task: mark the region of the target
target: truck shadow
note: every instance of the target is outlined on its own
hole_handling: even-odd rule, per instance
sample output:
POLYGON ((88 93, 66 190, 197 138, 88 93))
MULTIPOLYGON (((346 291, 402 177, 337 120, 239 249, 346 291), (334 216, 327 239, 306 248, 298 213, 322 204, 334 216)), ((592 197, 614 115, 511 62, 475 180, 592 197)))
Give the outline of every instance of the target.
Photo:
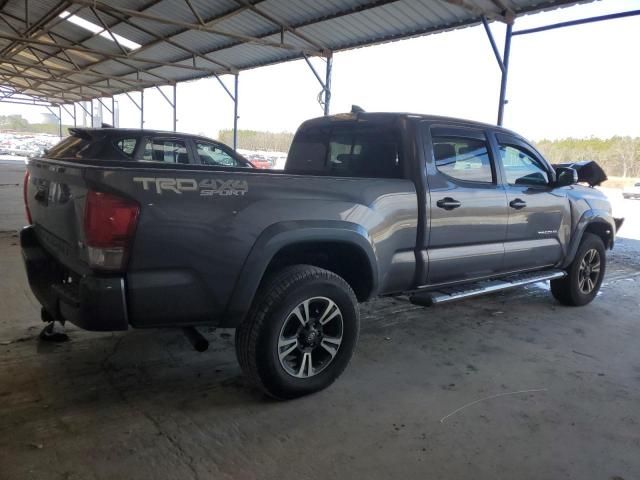
POLYGON ((68 329, 70 341, 62 344, 53 344, 39 341, 35 336, 24 343, 20 349, 35 346, 38 354, 28 359, 30 374, 46 385, 48 401, 53 403, 63 399, 67 405, 111 401, 114 395, 122 401, 135 403, 143 399, 155 398, 184 408, 204 402, 210 406, 234 405, 264 401, 264 396, 245 381, 235 358, 232 332, 212 329, 203 329, 211 343, 209 350, 202 353, 195 352, 178 329, 155 330, 141 330, 110 334, 99 334, 81 331, 72 327, 68 329))
MULTIPOLYGON (((37 342, 36 329, 30 330, 31 334, 12 346, 12 363, 20 366, 20 375, 6 370, 0 374, 1 390, 12 393, 36 386, 40 396, 51 406, 68 410, 90 406, 98 410, 107 410, 113 401, 141 409, 154 408, 160 405, 166 410, 197 411, 220 407, 263 405, 270 400, 244 378, 236 360, 232 330, 207 328, 201 330, 210 342, 209 351, 196 353, 178 329, 140 330, 110 334, 86 332, 69 327, 70 342, 54 345, 37 342)), ((436 362, 447 362, 450 345, 467 341, 475 335, 480 335, 482 343, 497 332, 514 339, 529 338, 535 343, 537 328, 543 329, 532 315, 548 316, 546 329, 562 328, 567 316, 575 314, 575 310, 563 307, 553 300, 545 284, 427 309, 415 306, 400 298, 377 299, 362 306, 362 337, 354 361, 360 365, 359 375, 378 359, 373 356, 387 342, 402 338, 405 344, 430 352, 429 357, 436 362)), ((602 296, 608 296, 608 282, 613 283, 640 272, 640 241, 622 238, 609 256, 610 262, 602 296)), ((392 356, 387 361, 398 362, 402 361, 392 356)), ((359 367, 352 365, 349 370, 359 367)))

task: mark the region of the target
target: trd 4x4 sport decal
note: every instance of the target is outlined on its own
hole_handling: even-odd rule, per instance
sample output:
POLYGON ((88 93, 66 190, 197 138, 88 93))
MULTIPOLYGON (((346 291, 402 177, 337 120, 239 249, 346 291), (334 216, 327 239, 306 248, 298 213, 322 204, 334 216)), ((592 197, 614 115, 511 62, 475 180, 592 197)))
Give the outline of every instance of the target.
POLYGON ((181 194, 185 192, 198 192, 202 196, 244 196, 248 191, 248 183, 244 180, 223 180, 211 178, 198 181, 194 179, 178 178, 134 177, 133 182, 141 184, 144 190, 153 190, 160 195, 164 192, 172 192, 177 194, 181 194))

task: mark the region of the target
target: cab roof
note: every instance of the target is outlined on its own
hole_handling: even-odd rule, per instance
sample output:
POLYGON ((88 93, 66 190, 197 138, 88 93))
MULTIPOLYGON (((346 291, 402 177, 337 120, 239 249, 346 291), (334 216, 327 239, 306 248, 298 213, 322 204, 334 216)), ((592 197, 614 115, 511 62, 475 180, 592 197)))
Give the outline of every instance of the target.
POLYGON ((391 124, 401 119, 414 120, 422 120, 432 122, 440 122, 475 128, 488 129, 509 134, 522 139, 521 135, 506 128, 491 124, 471 120, 452 117, 404 112, 349 112, 314 118, 306 121, 301 124, 299 129, 304 129, 312 127, 335 125, 340 122, 369 122, 379 124, 391 124))

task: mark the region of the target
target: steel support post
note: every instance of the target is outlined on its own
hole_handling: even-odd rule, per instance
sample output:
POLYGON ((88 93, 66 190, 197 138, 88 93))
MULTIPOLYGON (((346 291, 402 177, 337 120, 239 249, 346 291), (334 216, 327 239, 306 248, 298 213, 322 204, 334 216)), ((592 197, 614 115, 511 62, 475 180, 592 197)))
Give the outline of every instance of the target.
POLYGON ((112 95, 111 99, 111 103, 112 121, 112 126, 115 128, 117 128, 116 122, 115 103, 114 97, 112 95))
POLYGON ((169 98, 164 92, 161 87, 155 86, 156 89, 167 102, 171 106, 173 114, 173 132, 177 131, 176 126, 177 126, 176 105, 176 85, 174 82, 173 86, 172 99, 169 98))
POLYGON ((238 131, 237 127, 238 123, 238 93, 239 75, 235 73, 234 86, 234 96, 233 98, 234 102, 233 137, 233 145, 234 151, 237 150, 238 142, 238 131))
POLYGON ((73 118, 74 127, 76 126, 75 115, 76 115, 75 110, 75 103, 72 104, 73 109, 71 110, 69 110, 65 104, 60 104, 62 109, 71 117, 73 118))
POLYGON ((173 89, 173 101, 172 105, 173 111, 173 131, 176 132, 177 130, 177 86, 174 82, 173 89))
POLYGON ((91 115, 90 124, 91 128, 95 128, 94 121, 94 104, 93 100, 94 99, 90 100, 90 117, 91 115))
MULTIPOLYGON (((84 112, 83 117, 83 121, 82 126, 85 127, 86 125, 84 120, 86 119, 86 115, 90 115, 90 111, 88 110, 87 109, 83 101, 80 101, 77 103, 84 112)), ((74 108, 75 110, 76 103, 74 103, 74 108)))
POLYGON ((139 105, 136 101, 128 92, 124 92, 124 93, 129 99, 138 109, 140 113, 140 127, 142 130, 144 121, 143 102, 144 101, 143 90, 141 92, 141 102, 139 105))
POLYGON ((507 24, 506 29, 505 41, 502 62, 504 67, 502 71, 501 79, 499 103, 498 110, 497 125, 502 126, 503 124, 504 108, 507 101, 506 98, 506 92, 508 73, 509 62, 512 33, 512 24, 507 24))
POLYGON ((328 115, 330 107, 331 85, 332 55, 327 56, 326 61, 326 65, 325 80, 323 81, 319 74, 307 56, 305 55, 303 58, 316 78, 322 89, 317 98, 318 103, 323 107, 324 115, 328 115))
POLYGON ((74 101, 73 106, 73 117, 74 127, 77 127, 77 117, 76 104, 74 101))
POLYGON ((141 92, 140 112, 140 128, 143 129, 144 127, 144 89, 142 89, 141 92))
POLYGON ((324 89, 324 114, 325 116, 329 115, 330 111, 331 89, 332 62, 332 54, 326 58, 326 67, 324 89))
POLYGON ((56 115, 55 111, 51 108, 55 105, 44 105, 47 110, 58 120, 59 128, 59 135, 61 139, 62 137, 62 109, 59 103, 58 105, 58 114, 56 115))

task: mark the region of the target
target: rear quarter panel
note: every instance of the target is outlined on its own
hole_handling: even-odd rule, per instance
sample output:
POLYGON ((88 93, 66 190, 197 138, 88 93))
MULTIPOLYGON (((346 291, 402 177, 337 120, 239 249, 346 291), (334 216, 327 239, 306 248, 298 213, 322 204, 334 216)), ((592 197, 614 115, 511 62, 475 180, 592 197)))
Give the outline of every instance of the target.
MULTIPOLYGON (((132 324, 139 326, 154 326, 180 323, 180 318, 163 318, 163 312, 181 301, 192 317, 187 323, 212 323, 223 324, 227 306, 249 255, 260 238, 261 250, 251 255, 268 256, 273 252, 263 246, 269 243, 268 232, 291 230, 290 241, 309 239, 309 235, 303 235, 305 229, 322 225, 327 229, 358 227, 376 258, 379 291, 408 289, 413 279, 414 255, 417 227, 417 198, 414 184, 408 180, 319 177, 275 173, 186 170, 134 170, 128 169, 96 169, 87 171, 88 182, 122 193, 140 202, 141 210, 127 274, 129 285, 137 292, 130 300, 132 324), (165 284, 166 296, 150 295, 157 284, 165 284)), ((261 276, 269 258, 254 264, 248 275, 256 279, 261 276)), ((248 309, 251 296, 244 300, 244 307, 248 309)))

